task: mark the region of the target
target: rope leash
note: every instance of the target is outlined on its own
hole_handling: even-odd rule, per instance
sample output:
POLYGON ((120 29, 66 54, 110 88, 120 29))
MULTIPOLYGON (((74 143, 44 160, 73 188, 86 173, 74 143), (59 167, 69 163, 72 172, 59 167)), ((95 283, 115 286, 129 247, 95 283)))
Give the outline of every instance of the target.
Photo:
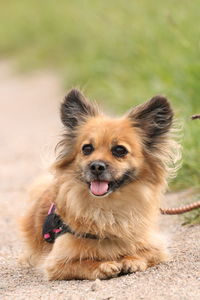
POLYGON ((196 114, 198 115, 194 115, 190 118, 193 120, 198 119, 200 119, 200 114, 196 114))
MULTIPOLYGON (((168 215, 172 215, 181 214, 191 211, 195 209, 200 208, 200 201, 198 201, 181 207, 175 208, 170 208, 164 209, 160 208, 160 210, 161 214, 168 215)), ((200 119, 200 114, 196 114, 191 117, 192 120, 200 119)))
POLYGON ((175 208, 170 208, 164 209, 160 208, 160 210, 161 214, 166 215, 174 215, 181 214, 191 211, 195 209, 200 208, 200 201, 198 201, 181 207, 175 208))

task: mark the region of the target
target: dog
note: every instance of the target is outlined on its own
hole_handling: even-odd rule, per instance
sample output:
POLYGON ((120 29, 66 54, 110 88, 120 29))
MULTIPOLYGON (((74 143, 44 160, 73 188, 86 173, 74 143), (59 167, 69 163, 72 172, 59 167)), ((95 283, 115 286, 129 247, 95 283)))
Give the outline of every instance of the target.
POLYGON ((132 108, 125 116, 118 118, 111 118, 103 114, 95 103, 88 101, 79 89, 72 89, 67 94, 60 108, 61 118, 64 128, 63 138, 58 146, 59 154, 51 169, 52 177, 34 186, 31 194, 32 200, 29 208, 21 222, 21 231, 23 235, 25 247, 22 261, 41 270, 47 280, 59 280, 86 279, 90 280, 111 278, 123 274, 144 271, 149 267, 167 261, 168 255, 164 241, 158 230, 157 224, 159 213, 160 200, 167 186, 167 179, 175 173, 177 156, 174 150, 179 149, 171 134, 173 119, 173 112, 168 100, 162 96, 156 96, 145 103, 132 108))

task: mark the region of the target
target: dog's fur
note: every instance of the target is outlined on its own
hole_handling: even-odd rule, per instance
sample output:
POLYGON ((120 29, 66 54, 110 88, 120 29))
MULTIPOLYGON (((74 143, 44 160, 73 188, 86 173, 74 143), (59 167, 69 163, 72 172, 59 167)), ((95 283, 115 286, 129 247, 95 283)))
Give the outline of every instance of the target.
POLYGON ((167 259, 165 247, 157 231, 157 217, 159 213, 160 199, 166 187, 166 180, 170 175, 174 175, 176 155, 177 146, 170 134, 173 116, 173 112, 167 99, 158 95, 144 104, 134 108, 122 118, 110 118, 102 114, 94 103, 88 101, 79 90, 73 89, 66 96, 61 106, 61 118, 65 128, 64 138, 59 144, 60 153, 53 167, 54 174, 51 180, 34 187, 32 194, 33 201, 29 210, 22 220, 22 229, 26 246, 23 260, 42 269, 49 280, 64 279, 103 279, 117 276, 120 273, 129 273, 137 271, 142 271, 167 259), (99 239, 93 239, 77 237, 69 233, 64 234, 57 238, 54 244, 49 244, 43 239, 42 232, 43 223, 52 202, 56 203, 56 213, 77 233, 89 233, 98 235, 99 239), (112 182, 110 190, 100 197, 91 191, 91 184, 93 180, 112 182), (106 169, 102 174, 97 174, 91 171, 91 162, 103 162, 106 169), (111 150, 117 145, 122 145, 128 150, 122 157, 116 157, 111 150), (93 148, 91 153, 83 154, 82 146, 92 144, 93 148))

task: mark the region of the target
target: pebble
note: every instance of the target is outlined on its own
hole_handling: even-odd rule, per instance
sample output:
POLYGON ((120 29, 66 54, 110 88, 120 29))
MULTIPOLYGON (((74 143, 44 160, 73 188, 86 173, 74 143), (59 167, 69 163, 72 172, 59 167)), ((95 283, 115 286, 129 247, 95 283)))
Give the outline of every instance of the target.
POLYGON ((92 283, 91 288, 92 291, 96 291, 101 287, 101 283, 100 279, 97 279, 92 283))

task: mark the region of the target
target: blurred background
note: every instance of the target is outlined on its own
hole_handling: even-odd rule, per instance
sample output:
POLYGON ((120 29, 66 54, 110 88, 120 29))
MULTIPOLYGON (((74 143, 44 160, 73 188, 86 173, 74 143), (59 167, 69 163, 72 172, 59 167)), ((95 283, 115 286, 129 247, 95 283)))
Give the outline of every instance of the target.
MULTIPOLYGON (((117 0, 104 1, 92 0, 59 1, 51 0, 9 0, 0 2, 0 43, 1 81, 10 76, 6 65, 12 65, 12 80, 8 81, 4 87, 9 93, 10 100, 5 103, 5 98, 0 94, 0 102, 2 106, 1 113, 2 125, 1 130, 6 130, 3 141, 8 144, 12 139, 8 137, 12 130, 12 136, 17 142, 11 145, 14 153, 20 143, 28 143, 28 147, 34 140, 34 136, 39 136, 42 131, 47 132, 53 128, 54 118, 58 119, 57 110, 54 115, 50 113, 58 104, 67 89, 78 85, 91 99, 95 99, 115 113, 123 113, 132 106, 148 99, 157 94, 164 94, 171 100, 178 119, 183 126, 182 133, 182 142, 184 151, 183 166, 177 177, 169 186, 174 190, 200 186, 200 120, 190 121, 191 114, 200 113, 200 34, 199 1, 179 0, 158 1, 154 0, 133 1, 117 0), (32 83, 33 91, 29 89, 28 78, 32 78, 33 74, 38 77, 38 84, 32 83), (23 139, 24 130, 32 133, 27 140, 23 139), (34 118, 34 124, 40 124, 40 130, 35 126, 31 131, 30 124, 34 118), (20 87, 15 90, 16 81, 12 81, 14 75, 20 87), (52 88, 55 83, 59 86, 58 91, 52 88), (16 125, 20 129, 13 135, 16 125), (41 71, 46 75, 46 82, 42 76, 41 71), (20 93, 27 99, 22 101, 20 93), (46 126, 48 117, 52 117, 46 126), (16 109, 10 108, 17 105, 16 109), (45 91, 49 93, 49 99, 45 91), (30 114, 24 113, 30 110, 30 114), (13 129, 8 131, 9 126, 13 129), (44 107, 44 97, 46 102, 44 107)), ((26 173, 30 163, 25 163, 21 171, 26 173)), ((28 155, 28 150, 24 151, 23 155, 28 155)))
MULTIPOLYGON (((94 292, 89 283, 79 282, 70 284, 65 282, 49 283, 41 280, 41 275, 16 266, 16 259, 21 248, 16 220, 24 213, 24 209, 28 202, 27 188, 44 170, 55 157, 54 149, 62 132, 62 125, 59 118, 59 105, 67 90, 73 87, 80 87, 89 98, 96 100, 111 113, 121 114, 131 107, 147 100, 157 94, 163 94, 171 100, 177 118, 182 127, 181 134, 181 142, 183 146, 183 165, 178 174, 177 178, 170 183, 169 190, 173 192, 165 198, 160 207, 178 207, 199 199, 200 175, 200 120, 191 121, 191 115, 200 113, 200 0, 170 0, 166 1, 150 0, 131 1, 123 0, 58 0, 0 0, 0 237, 0 294, 5 299, 54 299, 65 299, 72 293, 88 294, 91 289, 93 299, 94 292)), ((162 232, 169 231, 173 245, 169 247, 176 260, 158 269, 133 277, 134 282, 125 277, 126 285, 119 281, 103 283, 103 287, 97 288, 99 295, 109 298, 113 293, 125 300, 125 289, 130 296, 133 292, 136 299, 159 299, 169 299, 169 294, 174 300, 174 295, 181 299, 198 299, 199 259, 198 255, 199 227, 180 227, 181 220, 186 224, 200 224, 200 208, 190 213, 182 219, 163 216, 162 221, 162 232), (144 287, 148 278, 148 286, 144 291, 144 287)))

